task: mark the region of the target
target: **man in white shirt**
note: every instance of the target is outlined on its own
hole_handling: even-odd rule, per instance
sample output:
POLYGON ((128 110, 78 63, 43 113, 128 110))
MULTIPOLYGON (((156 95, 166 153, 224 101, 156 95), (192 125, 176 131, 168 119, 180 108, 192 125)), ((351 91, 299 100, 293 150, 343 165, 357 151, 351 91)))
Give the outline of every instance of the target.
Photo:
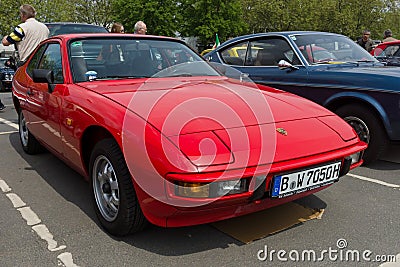
POLYGON ((147 30, 147 28, 146 24, 142 21, 137 21, 134 26, 134 34, 146 34, 147 30))
POLYGON ((36 13, 35 9, 31 5, 25 4, 19 7, 20 16, 22 23, 15 27, 12 33, 6 36, 2 40, 2 44, 6 46, 14 44, 16 46, 16 50, 18 50, 19 60, 20 62, 24 62, 40 42, 48 38, 49 31, 46 25, 40 22, 35 19, 36 13))

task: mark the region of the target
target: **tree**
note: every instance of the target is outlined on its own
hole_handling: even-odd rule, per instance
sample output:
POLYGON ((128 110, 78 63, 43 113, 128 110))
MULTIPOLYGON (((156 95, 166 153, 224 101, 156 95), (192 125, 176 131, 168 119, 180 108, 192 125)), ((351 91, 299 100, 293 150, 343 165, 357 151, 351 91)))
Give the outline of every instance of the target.
POLYGON ((92 24, 101 25, 108 28, 112 22, 112 18, 113 16, 111 12, 114 0, 93 0, 89 1, 85 0, 69 0, 73 7, 72 11, 70 8, 69 12, 70 21, 78 22, 82 22, 92 24))
POLYGON ((107 26, 112 22, 111 6, 114 0, 71 0, 67 1, 63 0, 34 0, 30 1, 0 0, 0 8, 3 14, 16 14, 15 16, 11 15, 5 15, 0 17, 0 31, 1 35, 7 35, 17 25, 21 22, 19 16, 17 16, 19 8, 22 4, 31 4, 36 9, 37 13, 36 17, 39 21, 46 22, 60 22, 64 21, 75 22, 81 22, 100 25, 107 26))
POLYGON ((223 41, 246 32, 247 30, 247 25, 243 19, 242 12, 241 0, 186 0, 182 2, 181 9, 185 19, 181 24, 181 33, 185 36, 194 36, 199 37, 200 45, 205 46, 215 41, 215 34, 218 33, 219 39, 223 41))
POLYGON ((374 39, 381 39, 383 30, 390 26, 396 31, 399 26, 399 17, 400 1, 392 0, 371 0, 367 1, 361 0, 272 0, 268 1, 258 0, 242 0, 242 7, 244 11, 245 20, 248 21, 250 32, 286 31, 287 30, 311 30, 333 32, 346 35, 354 39, 361 34, 364 29, 370 29, 374 39))
POLYGON ((115 21, 121 22, 128 31, 133 33, 134 25, 139 19, 145 22, 149 33, 154 35, 175 36, 179 29, 178 27, 179 23, 182 19, 181 13, 179 11, 180 5, 180 1, 174 0, 114 0, 112 8, 114 22, 115 21))
POLYGON ((170 36, 180 35, 185 37, 194 36, 198 37, 202 46, 206 46, 215 42, 215 34, 218 33, 220 40, 224 41, 232 37, 247 33, 293 30, 314 30, 341 33, 354 39, 361 34, 363 29, 367 28, 371 31, 373 39, 381 39, 384 30, 390 28, 395 37, 400 37, 400 0, 271 0, 267 1, 263 0, 67 0, 0 0, 0 9, 4 15, 0 17, 0 35, 6 35, 21 21, 17 14, 19 6, 24 3, 33 5, 37 11, 37 20, 44 22, 52 22, 61 21, 82 22, 107 26, 116 21, 121 22, 128 32, 133 32, 134 24, 139 20, 143 20, 147 25, 150 34, 170 36))
POLYGON ((20 23, 20 20, 17 14, 18 14, 19 3, 14 0, 1 0, 0 3, 0 9, 3 15, 1 16, 0 17, 0 35, 5 36, 3 35, 8 35, 13 28, 13 27, 19 23, 20 23))

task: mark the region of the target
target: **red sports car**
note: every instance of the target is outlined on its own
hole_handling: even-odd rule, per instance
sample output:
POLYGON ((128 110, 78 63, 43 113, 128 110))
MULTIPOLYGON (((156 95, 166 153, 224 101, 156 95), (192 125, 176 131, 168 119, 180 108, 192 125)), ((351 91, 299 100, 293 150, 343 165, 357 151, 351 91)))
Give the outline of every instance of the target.
POLYGON ((400 66, 400 40, 395 41, 387 42, 386 42, 378 44, 370 53, 377 59, 382 62, 389 66, 400 66))
POLYGON ((19 133, 23 149, 30 154, 41 152, 44 147, 59 157, 89 180, 96 214, 103 227, 113 235, 124 235, 141 230, 148 222, 165 227, 185 226, 213 222, 262 210, 308 195, 325 188, 362 163, 362 154, 367 145, 360 141, 351 127, 336 115, 312 102, 286 92, 254 84, 246 80, 232 80, 222 76, 182 41, 171 38, 142 35, 116 34, 72 34, 52 37, 41 43, 23 66, 17 70, 13 83, 14 104, 19 116, 19 133))

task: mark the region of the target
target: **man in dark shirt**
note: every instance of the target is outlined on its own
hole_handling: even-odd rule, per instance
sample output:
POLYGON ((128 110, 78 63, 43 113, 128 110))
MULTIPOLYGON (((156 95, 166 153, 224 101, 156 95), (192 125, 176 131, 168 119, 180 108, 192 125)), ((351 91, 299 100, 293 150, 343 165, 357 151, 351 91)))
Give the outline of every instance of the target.
POLYGON ((369 30, 364 30, 363 32, 363 36, 359 39, 357 41, 358 44, 362 47, 369 52, 373 49, 373 46, 374 44, 372 39, 370 39, 370 34, 371 34, 369 30))

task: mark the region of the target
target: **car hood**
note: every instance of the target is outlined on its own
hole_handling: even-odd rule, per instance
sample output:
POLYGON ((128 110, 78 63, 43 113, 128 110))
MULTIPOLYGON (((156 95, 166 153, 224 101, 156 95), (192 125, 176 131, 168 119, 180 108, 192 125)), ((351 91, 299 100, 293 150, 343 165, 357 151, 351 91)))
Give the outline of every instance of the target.
POLYGON ((229 79, 200 80, 196 79, 187 80, 167 79, 150 79, 145 82, 126 82, 120 81, 111 83, 97 82, 82 83, 83 86, 96 91, 108 98, 124 106, 144 119, 168 136, 176 134, 176 130, 163 127, 167 121, 172 119, 178 123, 179 120, 188 120, 184 128, 180 128, 179 134, 183 134, 253 125, 267 124, 276 122, 289 121, 332 115, 333 113, 308 100, 286 92, 267 87, 262 91, 254 84, 245 84, 229 79))
POLYGON ((152 125, 177 146, 195 166, 200 167, 230 164, 234 168, 238 168, 253 165, 266 164, 272 162, 271 155, 279 161, 319 154, 347 146, 349 141, 357 142, 357 138, 351 127, 338 117, 329 111, 310 101, 288 93, 270 88, 266 91, 260 90, 254 86, 246 86, 239 82, 225 79, 205 80, 156 80, 149 80, 142 85, 122 82, 118 85, 118 91, 113 91, 104 84, 95 82, 87 83, 90 88, 102 93, 106 97, 126 107, 152 125))

